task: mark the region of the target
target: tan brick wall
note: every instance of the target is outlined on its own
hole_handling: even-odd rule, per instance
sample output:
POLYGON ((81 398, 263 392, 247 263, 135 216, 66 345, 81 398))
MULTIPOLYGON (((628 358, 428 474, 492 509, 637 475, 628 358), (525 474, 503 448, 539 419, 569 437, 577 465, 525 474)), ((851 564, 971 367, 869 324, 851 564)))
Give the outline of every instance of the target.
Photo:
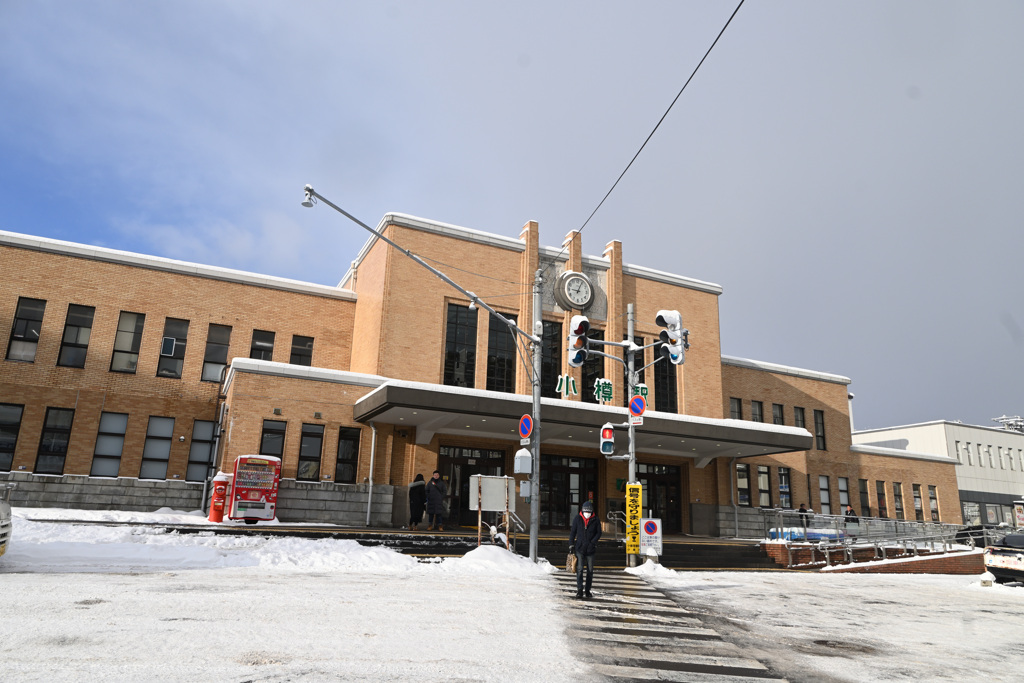
POLYGON ((194 419, 215 420, 219 384, 200 381, 209 323, 232 326, 228 357, 249 357, 252 329, 276 331, 274 361, 289 361, 292 335, 314 336, 313 365, 348 370, 355 304, 350 301, 36 251, 0 246, 0 270, 4 275, 4 286, 0 294, 0 342, 5 356, 19 296, 47 301, 34 363, 0 360, 0 402, 26 404, 12 468, 34 469, 46 406, 76 409, 65 469, 66 474, 89 474, 101 411, 129 413, 120 476, 137 477, 149 416, 174 417, 176 422, 167 477, 184 477, 194 419), (56 366, 69 303, 96 307, 84 369, 56 366), (146 315, 136 374, 109 372, 117 323, 122 310, 146 315), (166 317, 189 320, 189 330, 181 380, 155 376, 166 317))
MULTIPOLYGON (((862 515, 858 479, 867 479, 872 516, 877 515, 876 479, 887 482, 890 518, 893 514, 891 486, 895 480, 904 484, 904 509, 913 517, 912 483, 922 484, 927 499, 927 485, 936 485, 941 522, 959 524, 962 520, 954 463, 949 463, 852 453, 847 386, 842 384, 723 364, 723 412, 729 415, 729 400, 732 396, 743 400, 743 419, 750 419, 751 400, 763 401, 765 421, 772 422, 772 403, 784 404, 785 425, 793 426, 793 407, 804 407, 807 431, 814 435, 813 410, 824 410, 827 449, 765 457, 744 458, 741 462, 750 464, 752 479, 756 474, 756 465, 770 465, 772 504, 778 505, 778 466, 790 467, 792 502, 794 508, 805 502, 816 511, 821 511, 821 498, 818 483, 818 475, 828 476, 833 514, 840 514, 838 477, 846 477, 849 481, 850 500, 857 513, 862 515)), ((719 494, 723 503, 728 503, 730 493, 735 487, 735 478, 730 474, 719 479, 719 494)))

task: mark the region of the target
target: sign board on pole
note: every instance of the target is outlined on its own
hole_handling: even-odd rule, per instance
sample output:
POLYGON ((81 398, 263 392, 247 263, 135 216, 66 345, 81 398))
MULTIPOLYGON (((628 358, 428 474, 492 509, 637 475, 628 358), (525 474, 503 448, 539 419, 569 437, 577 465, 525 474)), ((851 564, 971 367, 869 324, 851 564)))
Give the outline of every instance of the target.
POLYGON ((642 555, 646 553, 647 548, 653 548, 659 557, 662 555, 662 530, 660 518, 642 518, 641 523, 640 546, 640 554, 642 555))
POLYGON ((640 554, 640 528, 642 501, 642 485, 638 483, 627 483, 626 488, 626 554, 640 554))
POLYGON ((636 426, 641 426, 644 422, 643 416, 635 415, 629 415, 629 424, 636 426))
POLYGON ((532 432, 533 424, 533 418, 528 414, 524 414, 520 419, 518 427, 521 439, 529 439, 532 432))
POLYGON ((646 399, 641 395, 635 395, 630 399, 628 408, 631 415, 636 416, 642 416, 647 408, 646 399))
POLYGON ((475 475, 471 475, 469 491, 470 495, 469 510, 504 512, 507 506, 510 511, 515 512, 515 481, 514 477, 475 475))

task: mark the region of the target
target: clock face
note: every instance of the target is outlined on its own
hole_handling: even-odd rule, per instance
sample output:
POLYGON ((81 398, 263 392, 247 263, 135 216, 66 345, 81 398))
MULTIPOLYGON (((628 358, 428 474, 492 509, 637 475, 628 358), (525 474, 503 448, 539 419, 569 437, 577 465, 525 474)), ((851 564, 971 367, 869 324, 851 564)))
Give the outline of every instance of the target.
POLYGON ((593 295, 593 291, 589 282, 582 277, 577 276, 568 278, 565 282, 564 287, 566 298, 572 303, 581 308, 585 307, 590 301, 593 295))

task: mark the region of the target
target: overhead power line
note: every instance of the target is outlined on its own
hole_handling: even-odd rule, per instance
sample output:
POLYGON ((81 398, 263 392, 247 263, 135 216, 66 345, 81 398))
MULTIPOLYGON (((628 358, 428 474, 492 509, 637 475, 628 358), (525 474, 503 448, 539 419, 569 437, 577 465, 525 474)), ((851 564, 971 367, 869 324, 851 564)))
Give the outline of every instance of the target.
MULTIPOLYGON (((723 34, 743 4, 745 0, 741 0, 691 74, 659 120, 625 168, 577 232, 581 233, 590 221, 612 193, 646 146, 667 116, 723 34)), ((562 247, 564 253, 566 247, 562 247)))

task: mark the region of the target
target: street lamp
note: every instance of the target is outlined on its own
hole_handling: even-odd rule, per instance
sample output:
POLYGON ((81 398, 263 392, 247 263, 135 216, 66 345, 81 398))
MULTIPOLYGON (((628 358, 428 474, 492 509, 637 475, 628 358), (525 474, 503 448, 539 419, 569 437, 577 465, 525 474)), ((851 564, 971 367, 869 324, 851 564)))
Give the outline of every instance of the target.
POLYGON ((541 337, 543 331, 541 290, 542 272, 539 268, 535 273, 533 289, 533 334, 521 329, 511 320, 500 314, 472 292, 468 291, 419 257, 396 243, 383 234, 336 205, 315 191, 313 187, 307 184, 304 189, 304 198, 300 205, 310 208, 319 202, 324 203, 407 256, 470 299, 470 306, 482 308, 508 326, 511 331, 522 336, 531 343, 533 348, 532 397, 532 415, 534 426, 531 436, 532 465, 530 477, 530 494, 531 507, 529 556, 531 561, 537 562, 540 508, 540 471, 541 383, 541 362, 542 358, 541 337))

